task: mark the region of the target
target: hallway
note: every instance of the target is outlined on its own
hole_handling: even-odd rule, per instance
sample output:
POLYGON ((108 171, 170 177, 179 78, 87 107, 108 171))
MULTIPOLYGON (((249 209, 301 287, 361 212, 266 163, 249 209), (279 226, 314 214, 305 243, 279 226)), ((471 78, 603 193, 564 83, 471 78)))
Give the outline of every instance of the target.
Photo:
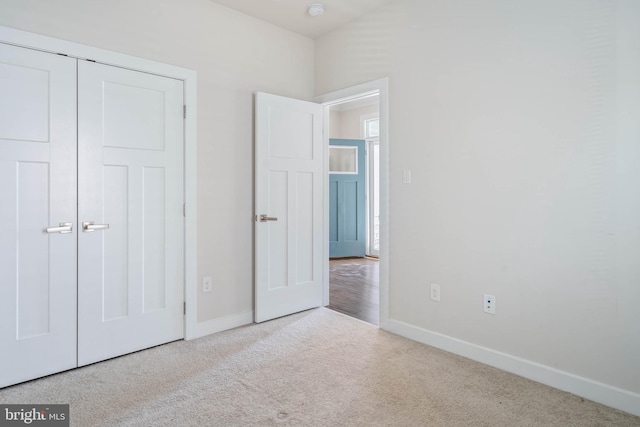
POLYGON ((377 259, 367 258, 347 258, 330 260, 330 303, 328 308, 370 323, 378 325, 379 321, 379 263, 377 259))

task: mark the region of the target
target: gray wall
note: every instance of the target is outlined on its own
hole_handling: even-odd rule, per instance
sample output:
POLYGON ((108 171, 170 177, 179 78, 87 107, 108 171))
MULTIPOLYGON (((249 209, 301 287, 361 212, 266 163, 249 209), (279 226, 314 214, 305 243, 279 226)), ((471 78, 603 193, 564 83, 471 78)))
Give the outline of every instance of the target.
POLYGON ((339 111, 335 111, 334 107, 330 111, 330 138, 356 139, 361 139, 363 138, 361 126, 361 117, 379 113, 379 105, 370 105, 339 111))
POLYGON ((640 384, 640 140, 640 1, 592 0, 466 0, 444 1, 400 0, 316 41, 316 94, 322 94, 389 75, 390 95, 390 318, 416 329, 429 331, 569 373, 638 394, 640 384), (497 315, 484 314, 481 304, 483 292, 497 296, 497 315), (429 300, 429 283, 441 284, 441 303, 429 300), (402 169, 412 169, 413 184, 402 185, 402 169))

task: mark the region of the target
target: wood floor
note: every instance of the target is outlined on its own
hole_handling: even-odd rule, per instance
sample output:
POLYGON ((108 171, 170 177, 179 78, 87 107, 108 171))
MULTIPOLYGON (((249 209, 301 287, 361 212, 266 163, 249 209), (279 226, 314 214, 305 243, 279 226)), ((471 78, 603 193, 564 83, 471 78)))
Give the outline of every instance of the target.
POLYGON ((370 323, 379 325, 379 273, 378 260, 367 258, 357 258, 355 259, 342 259, 330 260, 330 301, 329 308, 370 323))

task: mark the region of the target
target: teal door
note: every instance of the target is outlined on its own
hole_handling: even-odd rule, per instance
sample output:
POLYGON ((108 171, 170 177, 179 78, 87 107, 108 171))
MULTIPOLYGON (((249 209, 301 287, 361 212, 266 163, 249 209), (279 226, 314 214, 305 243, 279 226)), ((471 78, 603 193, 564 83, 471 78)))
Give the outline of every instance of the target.
POLYGON ((365 172, 365 141, 350 139, 330 139, 329 170, 330 224, 329 237, 330 243, 329 254, 331 258, 348 257, 365 257, 366 245, 366 236, 365 187, 366 183, 365 172))

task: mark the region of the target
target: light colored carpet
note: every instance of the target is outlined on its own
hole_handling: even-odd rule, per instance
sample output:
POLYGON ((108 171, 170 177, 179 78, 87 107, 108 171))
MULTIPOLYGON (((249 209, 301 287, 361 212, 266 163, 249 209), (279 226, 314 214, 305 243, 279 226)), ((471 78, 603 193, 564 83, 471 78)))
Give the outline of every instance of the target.
POLYGON ((0 403, 70 403, 72 426, 262 426, 279 425, 336 426, 640 426, 640 418, 580 398, 493 368, 381 331, 376 327, 323 308, 301 313, 261 324, 244 327, 188 342, 180 341, 45 378, 0 390, 0 403))

